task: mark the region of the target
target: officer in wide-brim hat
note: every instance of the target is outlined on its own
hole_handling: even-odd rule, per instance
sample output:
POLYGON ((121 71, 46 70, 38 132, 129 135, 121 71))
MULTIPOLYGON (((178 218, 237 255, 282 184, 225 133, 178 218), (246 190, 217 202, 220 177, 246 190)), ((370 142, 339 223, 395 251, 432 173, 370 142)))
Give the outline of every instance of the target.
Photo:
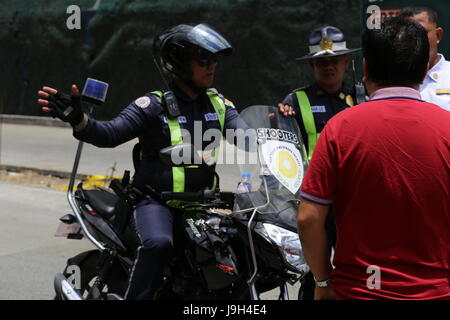
POLYGON ((295 60, 307 60, 311 66, 314 74, 315 82, 306 86, 296 89, 286 97, 280 105, 280 110, 283 111, 283 106, 289 106, 294 113, 305 141, 306 150, 309 158, 311 158, 317 140, 320 133, 328 120, 337 113, 345 109, 354 105, 353 89, 345 86, 343 82, 346 70, 349 64, 349 59, 348 55, 361 49, 351 49, 347 48, 346 42, 344 34, 339 28, 332 26, 326 26, 314 29, 310 34, 309 39, 309 49, 310 53, 295 60))
POLYGON ((350 49, 346 47, 346 42, 345 37, 342 31, 336 27, 330 26, 318 28, 312 31, 309 37, 309 54, 295 59, 298 60, 303 60, 335 56, 343 55, 358 51, 360 50, 360 48, 350 49))
MULTIPOLYGON (((345 87, 343 80, 349 64, 348 54, 361 50, 347 48, 344 33, 339 29, 332 26, 326 26, 312 30, 309 37, 309 54, 296 59, 308 61, 314 73, 315 82, 295 90, 288 95, 279 105, 280 111, 286 114, 293 114, 298 123, 309 159, 311 157, 320 133, 329 119, 339 112, 354 105, 354 97, 353 90, 345 87)), ((315 283, 312 275, 309 274, 302 279, 302 285, 298 296, 304 299, 313 299, 315 283)), ((327 231, 330 246, 335 247, 335 231, 334 222, 330 209, 325 226, 327 231)))

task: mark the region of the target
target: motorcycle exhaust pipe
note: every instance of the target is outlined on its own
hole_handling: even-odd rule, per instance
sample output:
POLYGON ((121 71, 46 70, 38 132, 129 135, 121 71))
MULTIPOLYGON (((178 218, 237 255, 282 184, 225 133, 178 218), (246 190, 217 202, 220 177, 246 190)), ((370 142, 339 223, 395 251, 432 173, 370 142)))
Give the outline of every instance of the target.
POLYGON ((54 281, 54 286, 55 292, 57 297, 61 297, 64 300, 83 300, 82 298, 69 283, 66 277, 62 274, 60 273, 55 276, 54 281))

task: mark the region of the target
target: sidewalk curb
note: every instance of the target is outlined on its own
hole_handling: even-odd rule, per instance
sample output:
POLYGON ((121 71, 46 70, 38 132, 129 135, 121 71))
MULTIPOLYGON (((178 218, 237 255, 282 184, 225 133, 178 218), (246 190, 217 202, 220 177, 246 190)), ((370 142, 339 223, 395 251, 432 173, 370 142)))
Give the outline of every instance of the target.
POLYGON ((43 116, 30 116, 18 115, 4 114, 0 114, 0 123, 12 124, 27 125, 50 126, 54 127, 71 128, 69 124, 61 121, 61 120, 43 116))
MULTIPOLYGON (((65 178, 69 179, 71 175, 71 173, 70 172, 66 172, 54 170, 43 169, 28 167, 9 165, 0 165, 0 170, 4 170, 8 171, 19 172, 23 171, 28 170, 35 172, 42 175, 49 175, 61 178, 65 178)), ((92 176, 91 175, 85 174, 76 174, 76 179, 81 180, 85 180, 88 176, 92 176)))

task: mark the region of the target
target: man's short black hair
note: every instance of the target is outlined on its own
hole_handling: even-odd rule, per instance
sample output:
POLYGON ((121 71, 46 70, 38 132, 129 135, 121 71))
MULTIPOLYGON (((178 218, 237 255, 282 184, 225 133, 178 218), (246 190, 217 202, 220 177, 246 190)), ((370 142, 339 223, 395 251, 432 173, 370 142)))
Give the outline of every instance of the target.
POLYGON ((363 55, 366 61, 368 74, 372 81, 380 85, 389 86, 413 86, 421 83, 427 70, 427 65, 429 57, 429 44, 426 30, 419 24, 409 19, 394 17, 382 21, 380 29, 366 29, 362 38, 362 43, 363 55))
POLYGON ((428 7, 420 6, 407 6, 402 9, 398 17, 409 18, 422 13, 426 12, 429 18, 429 21, 437 26, 438 24, 438 16, 436 11, 428 7))

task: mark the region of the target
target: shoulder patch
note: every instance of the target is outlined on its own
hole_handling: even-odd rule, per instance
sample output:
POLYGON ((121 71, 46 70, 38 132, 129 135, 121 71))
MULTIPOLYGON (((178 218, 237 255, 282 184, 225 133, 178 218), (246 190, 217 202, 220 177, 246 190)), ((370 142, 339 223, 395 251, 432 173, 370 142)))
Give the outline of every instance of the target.
POLYGON ((150 105, 151 101, 149 97, 147 96, 143 96, 135 100, 135 104, 141 108, 146 108, 150 105))

